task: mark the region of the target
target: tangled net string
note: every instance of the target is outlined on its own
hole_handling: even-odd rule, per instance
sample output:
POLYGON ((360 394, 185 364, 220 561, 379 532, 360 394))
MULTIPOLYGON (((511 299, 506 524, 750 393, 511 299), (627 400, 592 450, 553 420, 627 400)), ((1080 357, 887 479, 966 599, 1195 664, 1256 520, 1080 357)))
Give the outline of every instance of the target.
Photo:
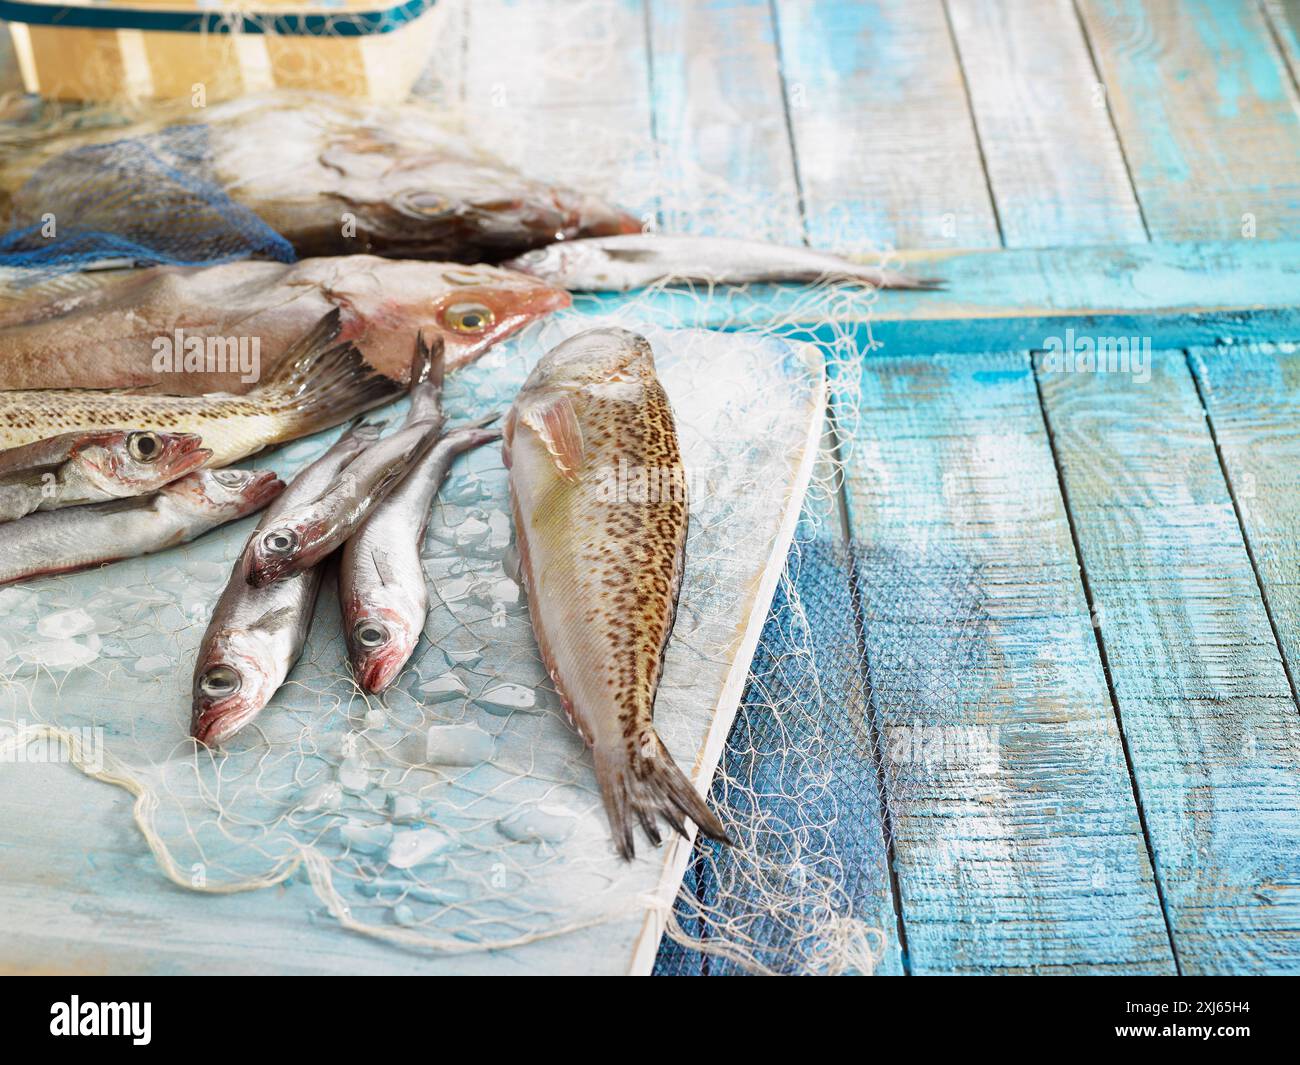
MULTIPOLYGON (((503 950, 605 926, 629 952, 648 910, 667 926, 658 972, 872 973, 899 938, 889 879, 893 827, 927 779, 909 730, 958 721, 967 696, 963 679, 980 650, 984 597, 978 572, 923 545, 907 555, 843 542, 839 489, 859 428, 859 388, 875 292, 856 283, 830 282, 795 289, 717 288, 668 282, 634 294, 585 296, 450 379, 445 405, 454 422, 506 407, 537 357, 560 339, 602 321, 649 334, 677 413, 693 500, 687 574, 655 719, 668 747, 686 767, 705 749, 722 756, 710 797, 737 846, 698 845, 679 890, 662 891, 665 851, 626 866, 613 855, 588 751, 566 723, 538 657, 513 556, 505 473, 492 447, 461 457, 438 500, 423 555, 433 603, 425 635, 406 671, 383 699, 362 696, 348 675, 336 595, 328 580, 304 657, 271 708, 223 752, 198 751, 187 738, 192 661, 211 609, 251 526, 243 522, 171 553, 0 591, 0 760, 52 743, 81 771, 133 793, 135 823, 167 879, 194 892, 229 893, 297 883, 310 890, 314 912, 351 931, 440 956, 503 950), (715 715, 725 718, 759 578, 789 531, 794 486, 815 456, 814 471, 733 726, 723 744, 715 715)), ((617 172, 620 199, 663 228, 755 235, 755 218, 778 232, 799 224, 796 207, 732 188, 634 132, 592 128, 573 118, 577 152, 541 175, 597 191, 617 172)), ((557 131, 534 122, 525 108, 490 111, 436 82, 425 87, 451 121, 478 130, 507 161, 536 172, 533 146, 557 131)), ((327 448, 332 432, 279 449, 253 463, 289 477, 327 448)), ((93 128, 102 118, 46 115, 47 127, 93 128)), ((554 62, 553 77, 575 76, 589 82, 591 63, 554 62)), ((597 56, 599 40, 566 45, 597 56)), ((856 249, 886 266, 883 252, 856 249)))

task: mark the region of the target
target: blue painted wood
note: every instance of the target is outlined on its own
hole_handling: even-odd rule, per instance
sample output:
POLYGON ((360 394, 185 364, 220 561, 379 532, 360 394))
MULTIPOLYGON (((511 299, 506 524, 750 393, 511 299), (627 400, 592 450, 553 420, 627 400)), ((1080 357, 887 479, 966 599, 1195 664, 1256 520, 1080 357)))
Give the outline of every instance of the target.
POLYGON ((1093 46, 1152 240, 1223 240, 1247 237, 1295 239, 1300 231, 1300 100, 1257 2, 1213 0, 1080 0, 1079 7, 1093 46))
MULTIPOLYGON (((1138 790, 1181 971, 1185 974, 1300 973, 1300 719, 1195 386, 1182 352, 1138 352, 1111 364, 1115 372, 1077 372, 1081 364, 1045 354, 1036 359, 1042 394, 1138 790)), ((1292 537, 1286 554, 1293 572, 1297 554, 1292 537)))
POLYGON ((1023 354, 872 359, 864 371, 861 427, 848 473, 851 526, 862 545, 861 592, 866 659, 879 722, 890 746, 887 783, 893 817, 897 877, 913 973, 1172 973, 1174 963, 1092 627, 1028 357, 1023 354))
MULTIPOLYGON (((879 341, 885 354, 956 353, 1042 348, 1049 336, 1063 337, 1067 327, 1093 335, 1150 337, 1154 347, 1181 347, 1216 343, 1222 338, 1246 341, 1300 335, 1300 241, 1230 241, 923 254, 907 257, 906 268, 917 275, 941 278, 947 288, 937 292, 882 291, 856 323, 860 347, 879 341)), ((755 286, 740 291, 719 291, 706 301, 701 291, 660 293, 644 305, 661 308, 670 319, 724 328, 806 318, 811 333, 824 323, 825 303, 809 299, 805 288, 755 286)), ((581 301, 598 311, 616 303, 619 296, 603 296, 581 301)))
POLYGON ((1001 243, 942 0, 785 0, 776 6, 784 74, 810 238, 814 246, 831 249, 993 247, 1001 243))
POLYGON ((666 232, 725 235, 793 244, 803 244, 803 229, 770 3, 766 0, 648 0, 651 98, 660 172, 660 221, 666 232))
POLYGON ((1148 239, 1106 103, 1105 89, 1099 80, 1071 0, 948 0, 948 8, 1005 244, 1011 248, 1142 242, 1148 239))

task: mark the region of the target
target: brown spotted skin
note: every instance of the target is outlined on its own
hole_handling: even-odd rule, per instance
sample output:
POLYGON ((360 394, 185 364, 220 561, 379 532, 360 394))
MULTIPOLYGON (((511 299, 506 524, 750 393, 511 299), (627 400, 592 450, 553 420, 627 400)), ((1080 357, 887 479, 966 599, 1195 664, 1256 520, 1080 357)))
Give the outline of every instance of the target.
POLYGON ((547 356, 522 391, 505 428, 521 563, 539 647, 568 715, 595 753, 597 773, 618 850, 632 857, 632 825, 637 822, 655 843, 659 818, 683 832, 686 817, 717 836, 723 831, 665 750, 654 728, 653 713, 666 645, 673 628, 684 569, 688 527, 686 481, 671 404, 655 373, 653 355, 645 339, 622 330, 593 330, 569 341, 547 356), (581 460, 571 472, 551 454, 555 434, 544 417, 559 401, 571 410, 580 430, 581 460), (666 491, 639 493, 649 473, 666 491))

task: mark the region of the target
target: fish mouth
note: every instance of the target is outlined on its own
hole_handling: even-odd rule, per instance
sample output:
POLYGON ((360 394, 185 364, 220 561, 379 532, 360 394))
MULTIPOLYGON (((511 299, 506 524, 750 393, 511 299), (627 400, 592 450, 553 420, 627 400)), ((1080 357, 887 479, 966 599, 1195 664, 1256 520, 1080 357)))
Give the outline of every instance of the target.
POLYGON ((367 693, 378 695, 387 690, 400 673, 409 657, 409 652, 405 652, 395 642, 387 647, 377 652, 370 652, 361 657, 354 665, 354 671, 358 683, 367 693))
POLYGON ((214 453, 211 449, 202 447, 202 438, 194 434, 182 434, 170 443, 160 462, 160 469, 165 470, 169 479, 176 479, 189 474, 206 465, 214 453))
POLYGON ((276 498, 285 489, 285 484, 274 471, 260 471, 244 491, 241 517, 263 508, 276 498))

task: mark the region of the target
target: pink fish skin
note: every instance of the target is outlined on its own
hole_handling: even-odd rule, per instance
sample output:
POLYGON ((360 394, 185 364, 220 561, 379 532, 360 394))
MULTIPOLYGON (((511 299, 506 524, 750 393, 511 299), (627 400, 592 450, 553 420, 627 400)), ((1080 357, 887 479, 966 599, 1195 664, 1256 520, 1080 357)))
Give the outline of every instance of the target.
POLYGON ((485 265, 381 259, 369 254, 304 260, 294 264, 246 261, 203 267, 159 267, 60 276, 35 286, 0 291, 0 389, 149 388, 153 393, 194 396, 217 392, 245 394, 274 374, 293 343, 336 307, 340 313, 340 339, 354 342, 370 366, 404 384, 409 373, 411 338, 419 331, 443 339, 449 372, 473 362, 500 341, 571 302, 570 294, 538 278, 485 265), (203 358, 184 357, 185 344, 193 338, 203 342, 203 358), (255 374, 248 354, 257 340, 255 374), (234 354, 242 340, 244 356, 234 354))

